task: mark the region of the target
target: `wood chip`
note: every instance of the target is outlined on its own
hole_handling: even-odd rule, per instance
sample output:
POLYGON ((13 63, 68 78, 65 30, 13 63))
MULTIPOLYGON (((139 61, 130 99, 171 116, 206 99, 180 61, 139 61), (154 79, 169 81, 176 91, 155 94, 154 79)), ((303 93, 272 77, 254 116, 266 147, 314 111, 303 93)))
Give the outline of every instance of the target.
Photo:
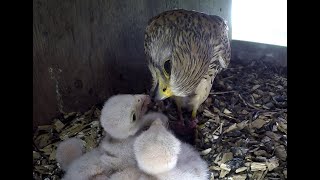
POLYGON ((231 150, 234 156, 237 157, 244 157, 247 153, 249 149, 242 147, 232 147, 231 150))
POLYGON ((224 170, 229 171, 227 172, 231 171, 231 169, 227 164, 222 163, 220 166, 221 169, 224 170))
POLYGON ((278 123, 277 121, 276 126, 277 124, 277 129, 280 129, 278 130, 284 133, 287 134, 287 124, 283 123, 285 122, 280 122, 278 123))
POLYGON ((70 113, 69 113, 65 115, 64 114, 64 119, 67 119, 72 117, 76 115, 76 112, 72 112, 70 113))
POLYGON ((230 171, 225 170, 221 170, 220 173, 219 178, 222 178, 226 176, 229 172, 230 171))
POLYGON ((246 110, 244 108, 241 112, 241 114, 246 115, 250 113, 246 110))
POLYGON ((231 152, 227 152, 229 153, 224 153, 222 158, 220 162, 220 163, 224 163, 233 159, 233 153, 231 152))
POLYGON ((43 174, 49 174, 50 170, 51 172, 53 168, 52 164, 51 166, 34 166, 35 171, 36 171, 43 174))
POLYGON ((56 148, 56 144, 50 144, 45 147, 39 150, 42 152, 42 153, 49 156, 54 150, 56 148))
POLYGON ((46 146, 51 143, 53 139, 52 138, 50 134, 41 134, 43 135, 39 135, 35 140, 36 141, 34 141, 38 148, 40 149, 46 146))
POLYGON ((232 114, 232 112, 227 109, 224 109, 223 113, 226 114, 232 114))
POLYGON ((41 156, 39 152, 33 151, 33 159, 36 160, 41 158, 41 156))
POLYGON ((263 171, 267 169, 267 167, 265 163, 260 163, 255 162, 251 163, 251 167, 250 165, 251 171, 263 171))
POLYGON ((274 158, 269 159, 266 163, 268 170, 269 171, 271 171, 279 166, 279 162, 277 158, 276 157, 272 157, 274 158))
POLYGON ((261 85, 256 85, 252 87, 252 89, 253 91, 259 88, 261 85))
POLYGON ((284 146, 282 145, 275 147, 275 155, 280 159, 284 161, 286 160, 287 156, 287 152, 284 146))
POLYGON ((86 127, 86 123, 83 119, 82 121, 79 122, 81 123, 75 124, 69 128, 63 130, 60 134, 60 138, 63 140, 68 139, 66 138, 72 137, 74 136, 86 127))
POLYGON ((241 175, 234 175, 232 176, 232 180, 246 180, 247 176, 248 175, 243 174, 241 175))
POLYGON ((61 131, 64 127, 65 126, 59 119, 55 119, 57 120, 54 120, 54 128, 58 133, 61 132, 61 131))
POLYGON ((96 128, 100 126, 100 122, 98 121, 92 121, 90 124, 91 128, 96 128))
POLYGON ((270 138, 267 136, 266 136, 260 141, 263 143, 265 143, 270 142, 271 138, 270 138))
POLYGON ((287 169, 284 169, 283 172, 284 175, 287 180, 287 169))
POLYGON ((219 136, 215 135, 213 135, 213 139, 215 140, 219 138, 219 136))
POLYGON ((268 156, 268 153, 264 150, 257 150, 259 151, 254 151, 254 155, 259 156, 268 156))
POLYGON ((248 122, 250 121, 247 120, 245 121, 243 121, 239 123, 237 123, 237 128, 238 130, 242 130, 244 128, 248 126, 248 122))
POLYGON ((237 123, 234 123, 234 124, 228 127, 223 133, 227 133, 237 129, 237 123))
POLYGON ((206 109, 204 109, 203 115, 206 117, 208 117, 212 119, 215 119, 215 116, 217 115, 215 115, 210 111, 206 109))
POLYGON ((268 171, 255 171, 252 176, 252 179, 257 180, 262 180, 265 176, 267 172, 268 171))
POLYGON ((85 136, 85 147, 86 151, 89 151, 96 147, 97 143, 95 139, 93 138, 95 137, 89 136, 85 136))
POLYGON ((201 151, 201 155, 206 155, 210 153, 212 149, 213 148, 208 148, 208 149, 201 151))
POLYGON ((214 161, 214 163, 220 165, 221 164, 220 160, 221 161, 223 154, 221 153, 219 153, 216 157, 214 161))
POLYGON ((210 166, 209 169, 211 170, 220 171, 222 169, 218 166, 210 166))
POLYGON ((275 133, 270 131, 267 131, 266 134, 267 136, 276 141, 279 141, 281 137, 281 135, 275 133))
POLYGON ((52 161, 56 159, 56 148, 53 148, 49 156, 49 160, 52 161))
POLYGON ((257 99, 261 97, 259 94, 254 93, 252 94, 255 99, 257 99))
POLYGON ((255 120, 251 123, 252 128, 259 129, 264 126, 264 125, 268 122, 264 119, 259 118, 255 120))
POLYGON ((214 180, 214 174, 212 172, 210 175, 210 180, 214 180))
POLYGON ((237 171, 234 172, 239 173, 245 171, 249 168, 246 167, 241 167, 235 170, 237 171))
POLYGON ((41 125, 43 126, 38 126, 37 130, 40 131, 48 131, 52 129, 52 125, 41 125))
POLYGON ((246 162, 245 165, 246 167, 250 167, 252 163, 253 162, 246 162))

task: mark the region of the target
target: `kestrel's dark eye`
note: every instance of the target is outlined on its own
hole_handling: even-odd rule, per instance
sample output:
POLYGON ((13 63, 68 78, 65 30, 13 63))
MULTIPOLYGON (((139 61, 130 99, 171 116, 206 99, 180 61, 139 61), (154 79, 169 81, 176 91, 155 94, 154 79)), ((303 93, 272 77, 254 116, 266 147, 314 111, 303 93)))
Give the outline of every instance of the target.
POLYGON ((135 122, 136 118, 135 112, 134 114, 133 112, 132 118, 132 122, 135 122))
POLYGON ((168 60, 164 63, 164 69, 166 74, 170 76, 171 70, 171 62, 172 61, 168 60))

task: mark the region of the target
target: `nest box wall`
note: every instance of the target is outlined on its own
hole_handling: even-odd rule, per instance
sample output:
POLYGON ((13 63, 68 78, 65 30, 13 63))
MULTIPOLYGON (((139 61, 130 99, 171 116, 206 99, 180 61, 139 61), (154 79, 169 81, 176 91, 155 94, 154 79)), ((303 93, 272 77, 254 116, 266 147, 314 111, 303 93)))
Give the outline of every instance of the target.
POLYGON ((265 62, 269 62, 277 66, 287 67, 287 47, 274 45, 266 44, 251 42, 235 40, 232 40, 231 46, 232 48, 232 56, 231 61, 237 61, 246 62, 254 60, 260 60, 265 62))
POLYGON ((33 0, 33 122, 34 126, 50 123, 50 119, 62 112, 81 111, 87 110, 93 105, 104 101, 110 96, 117 93, 143 93, 150 88, 150 76, 144 59, 145 57, 143 49, 144 31, 148 20, 162 11, 178 8, 201 11, 210 14, 216 14, 225 18, 228 22, 231 30, 231 0, 165 0, 161 1, 139 0, 82 1, 70 0, 33 0))

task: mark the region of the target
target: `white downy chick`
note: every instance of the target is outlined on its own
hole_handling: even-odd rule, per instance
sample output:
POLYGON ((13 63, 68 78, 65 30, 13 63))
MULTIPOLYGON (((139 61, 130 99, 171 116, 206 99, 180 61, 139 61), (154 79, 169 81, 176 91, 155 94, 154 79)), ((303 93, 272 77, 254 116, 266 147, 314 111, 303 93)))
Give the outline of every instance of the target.
POLYGON ((71 180, 75 179, 79 180, 100 179, 107 177, 115 171, 136 163, 134 159, 133 146, 133 136, 146 124, 139 119, 143 116, 147 110, 147 106, 150 102, 150 99, 148 95, 135 95, 123 94, 113 96, 107 100, 103 107, 100 119, 101 124, 107 134, 98 147, 85 154, 71 163, 64 177, 65 180, 71 180))
POLYGON ((100 121, 102 126, 107 133, 113 138, 118 139, 125 139, 136 134, 140 130, 143 125, 144 127, 144 121, 141 121, 141 117, 145 114, 147 110, 147 106, 151 101, 149 96, 140 94, 136 95, 124 94, 120 94, 122 95, 117 95, 110 97, 106 103, 105 103, 101 113, 100 121))
POLYGON ((152 124, 149 129, 136 138, 134 145, 134 150, 135 156, 137 160, 138 166, 141 170, 149 174, 154 175, 161 173, 166 172, 172 169, 176 166, 178 159, 178 155, 181 150, 180 145, 181 147, 181 142, 171 133, 165 127, 160 119, 156 119, 152 124))
POLYGON ((71 163, 76 159, 83 155, 84 151, 84 146, 82 140, 77 138, 70 138, 65 140, 60 143, 59 144, 56 151, 56 159, 59 164, 64 171, 67 171, 68 168, 71 163))
POLYGON ((115 173, 110 176, 109 180, 157 180, 156 178, 152 176, 142 172, 138 167, 129 167, 121 171, 119 171, 115 173))
POLYGON ((104 138, 101 142, 100 146, 105 153, 101 156, 101 161, 108 165, 110 165, 118 170, 124 169, 132 165, 135 165, 136 163, 134 156, 133 147, 134 140, 136 137, 145 127, 150 125, 149 119, 142 118, 147 110, 147 106, 151 101, 149 96, 145 95, 118 95, 109 99, 107 103, 105 104, 101 113, 101 119, 100 117, 101 124, 104 129, 109 136, 104 138))
POLYGON ((202 159, 197 151, 191 146, 185 143, 181 143, 171 132, 167 130, 159 120, 155 120, 149 129, 136 138, 134 145, 134 149, 137 162, 138 166, 142 171, 155 177, 161 180, 174 180, 178 179, 191 180, 207 180, 209 176, 207 163, 202 159))
POLYGON ((197 151, 190 145, 186 143, 182 143, 181 145, 181 149, 182 149, 179 155, 178 156, 178 161, 176 167, 169 171, 164 173, 160 173, 155 176, 160 180, 174 180, 178 179, 191 180, 208 180, 210 176, 209 177, 209 172, 207 163, 203 160, 197 151))
MULTIPOLYGON (((128 167, 121 171, 119 171, 113 174, 110 178, 110 180, 156 180, 157 178, 147 174, 142 171, 136 165, 134 166, 128 167)), ((147 128, 152 128, 154 120, 156 119, 159 121, 158 122, 154 124, 160 123, 164 126, 162 127, 167 127, 168 125, 168 118, 164 114, 156 112, 149 112, 149 113, 143 116, 141 120, 145 122, 147 128)), ((144 134, 144 132, 141 133, 144 134)), ((162 150, 160 149, 159 149, 160 151, 162 150)))
MULTIPOLYGON (((101 142, 101 146, 104 150, 106 152, 101 158, 101 160, 107 164, 111 163, 113 167, 115 167, 118 169, 124 169, 133 165, 136 165, 136 162, 133 147, 134 141, 137 136, 146 129, 149 128, 152 123, 156 117, 161 120, 161 122, 164 126, 168 127, 168 118, 164 115, 162 113, 152 112, 143 116, 138 120, 139 122, 132 122, 126 127, 135 127, 137 123, 139 124, 138 129, 138 130, 134 136, 129 136, 125 139, 105 139, 101 142)), ((109 128, 105 128, 107 133, 108 132, 109 128)), ((133 133, 127 133, 127 135, 131 134, 133 133)), ((131 130, 126 130, 129 131, 131 130)))
POLYGON ((95 148, 90 151, 86 153, 82 156, 81 157, 76 159, 71 163, 62 180, 88 180, 101 175, 103 176, 107 176, 110 172, 109 171, 112 167, 105 165, 100 161, 100 157, 101 157, 103 153, 100 148, 95 148))

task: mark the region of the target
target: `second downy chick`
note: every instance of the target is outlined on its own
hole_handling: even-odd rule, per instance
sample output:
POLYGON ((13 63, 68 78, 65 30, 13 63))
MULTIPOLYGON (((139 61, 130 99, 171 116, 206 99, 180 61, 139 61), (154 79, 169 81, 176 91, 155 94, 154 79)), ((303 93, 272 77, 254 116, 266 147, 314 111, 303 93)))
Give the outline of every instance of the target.
MULTIPOLYGON (((145 173, 139 169, 137 165, 135 165, 126 168, 115 173, 111 176, 110 175, 110 180, 156 180, 156 177, 154 177, 145 173)), ((144 127, 149 128, 150 125, 152 128, 154 120, 156 119, 160 122, 157 122, 163 124, 163 126, 168 127, 168 118, 164 114, 156 112, 151 112, 142 117, 142 120, 147 124, 149 125, 144 127)), ((144 133, 143 131, 142 134, 144 133)), ((174 140, 176 139, 171 139, 174 140)), ((160 146, 160 148, 159 151, 161 148, 160 146)))
POLYGON ((209 178, 208 167, 207 163, 201 158, 199 153, 190 145, 179 141, 158 119, 153 122, 151 127, 146 131, 136 138, 134 145, 134 151, 138 166, 142 171, 157 178, 161 180, 173 180, 177 179, 192 180, 206 180, 209 178))
POLYGON ((72 162, 76 159, 82 156, 84 152, 84 146, 82 140, 78 138, 72 137, 74 138, 70 138, 63 141, 58 145, 56 152, 56 160, 60 165, 63 170, 66 171, 72 162))

